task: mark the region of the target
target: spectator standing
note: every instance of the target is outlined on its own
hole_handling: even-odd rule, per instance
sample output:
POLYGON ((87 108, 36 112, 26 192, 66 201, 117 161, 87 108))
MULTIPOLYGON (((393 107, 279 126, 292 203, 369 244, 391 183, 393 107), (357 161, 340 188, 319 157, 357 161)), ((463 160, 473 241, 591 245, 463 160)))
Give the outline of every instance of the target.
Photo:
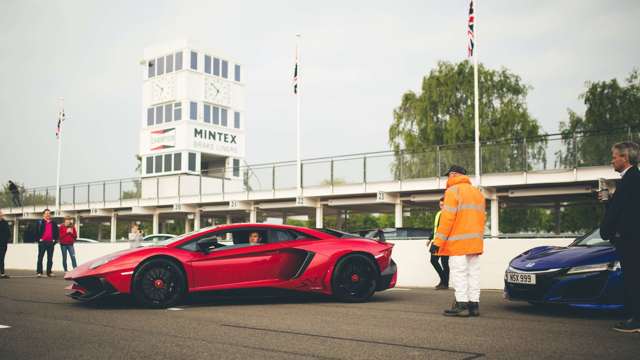
MULTIPOLYGON (((436 271, 440 279, 439 284, 434 288, 437 290, 445 290, 449 288, 449 278, 450 274, 449 263, 449 256, 439 256, 432 251, 431 248, 433 245, 433 240, 428 243, 429 250, 431 251, 430 262, 433 267, 436 271)), ((436 214, 434 221, 433 234, 433 239, 435 239, 435 234, 439 224, 442 211, 444 207, 444 196, 439 199, 439 210, 436 214)))
POLYGON ((67 264, 67 252, 71 259, 72 265, 74 269, 77 267, 77 262, 75 252, 74 244, 77 237, 77 232, 73 223, 73 219, 69 216, 66 216, 63 224, 59 226, 59 234, 60 244, 62 255, 62 262, 65 273, 68 271, 67 264))
POLYGON ((4 261, 8 246, 8 243, 11 237, 11 233, 10 228, 8 222, 4 218, 3 214, 0 210, 0 278, 8 278, 8 275, 5 274, 5 265, 4 261))
MULTIPOLYGON (((600 227, 601 238, 609 240, 614 246, 621 262, 623 278, 624 300, 625 310, 630 314, 631 318, 616 325, 614 329, 621 332, 630 333, 640 333, 640 227, 638 227, 638 207, 640 203, 640 171, 638 167, 640 152, 639 145, 632 142, 623 142, 612 145, 612 159, 611 164, 615 171, 621 174, 621 178, 616 185, 616 190, 607 204, 605 214, 600 227)), ((602 192, 598 196, 603 199, 602 192)))
POLYGON ((128 237, 130 244, 130 248, 134 248, 138 247, 143 239, 143 236, 138 225, 134 223, 134 224, 131 225, 130 232, 128 235, 128 237))
POLYGON ((43 212, 43 218, 38 221, 36 229, 36 237, 38 241, 37 277, 42 277, 43 271, 42 261, 46 252, 47 257, 47 262, 46 273, 47 277, 51 277, 55 276, 52 271, 54 247, 59 238, 59 229, 57 223, 51 217, 51 213, 49 209, 45 209, 43 212))
POLYGON ((20 192, 18 187, 12 180, 8 181, 8 188, 12 195, 12 201, 14 206, 18 207, 22 207, 22 205, 20 197, 20 192))
POLYGON ((445 310, 443 316, 479 316, 480 280, 480 261, 479 257, 483 252, 483 245, 485 218, 485 199, 479 189, 471 185, 471 181, 466 175, 466 171, 462 166, 452 165, 446 174, 448 178, 440 220, 431 249, 432 254, 436 254, 440 256, 450 256, 449 262, 452 284, 455 290, 455 300, 451 309, 445 310))

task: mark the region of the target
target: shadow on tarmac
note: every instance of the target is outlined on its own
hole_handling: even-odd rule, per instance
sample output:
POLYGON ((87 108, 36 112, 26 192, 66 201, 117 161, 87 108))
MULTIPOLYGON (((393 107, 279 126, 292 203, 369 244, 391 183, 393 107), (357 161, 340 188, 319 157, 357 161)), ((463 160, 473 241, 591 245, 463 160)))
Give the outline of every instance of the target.
POLYGON ((556 318, 577 319, 586 318, 590 319, 615 320, 620 320, 628 318, 623 310, 604 310, 577 308, 566 305, 550 304, 538 304, 516 303, 508 303, 504 305, 505 310, 514 312, 520 315, 538 316, 547 318, 552 317, 556 318))

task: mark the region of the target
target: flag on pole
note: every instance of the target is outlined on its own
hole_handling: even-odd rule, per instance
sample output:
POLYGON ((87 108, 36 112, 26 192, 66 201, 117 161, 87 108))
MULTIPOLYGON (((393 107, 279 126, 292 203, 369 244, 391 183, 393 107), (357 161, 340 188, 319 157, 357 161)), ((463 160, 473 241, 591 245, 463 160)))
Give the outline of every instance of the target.
POLYGON ((298 63, 297 52, 296 50, 296 55, 294 71, 293 82, 293 86, 294 94, 297 94, 298 86, 298 63))
POLYGON ((63 108, 59 114, 56 131, 56 138, 60 138, 59 137, 61 133, 62 122, 65 120, 65 113, 63 108))
POLYGON ((467 33, 469 42, 468 43, 468 57, 473 57, 474 47, 474 7, 473 0, 471 0, 470 3, 469 9, 468 24, 468 29, 467 33))

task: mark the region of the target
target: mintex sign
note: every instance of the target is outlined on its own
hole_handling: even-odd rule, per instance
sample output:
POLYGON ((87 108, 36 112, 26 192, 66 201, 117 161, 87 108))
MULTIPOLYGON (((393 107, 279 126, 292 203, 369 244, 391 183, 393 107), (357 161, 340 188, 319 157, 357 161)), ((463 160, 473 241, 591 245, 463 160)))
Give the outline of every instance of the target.
POLYGON ((222 155, 237 156, 239 157, 244 156, 241 145, 241 135, 228 132, 221 130, 206 129, 197 127, 193 127, 192 130, 193 148, 206 152, 218 154, 222 155))
POLYGON ((156 130, 150 132, 150 150, 153 151, 171 149, 176 147, 176 128, 166 128, 168 129, 156 130))

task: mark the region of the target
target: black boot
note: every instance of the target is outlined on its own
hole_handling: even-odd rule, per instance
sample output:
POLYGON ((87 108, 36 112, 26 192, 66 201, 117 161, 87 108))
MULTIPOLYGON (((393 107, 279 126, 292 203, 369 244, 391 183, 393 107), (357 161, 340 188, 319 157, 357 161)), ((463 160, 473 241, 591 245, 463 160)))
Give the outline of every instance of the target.
POLYGON ((468 303, 466 302, 459 302, 455 301, 452 306, 452 308, 444 311, 443 315, 448 316, 468 317, 470 315, 468 303))
POLYGON ((468 303, 469 311, 469 315, 472 316, 480 316, 479 307, 479 302, 470 302, 468 303))
POLYGON ((448 284, 445 284, 447 283, 441 281, 435 288, 437 290, 444 290, 448 289, 448 284))

